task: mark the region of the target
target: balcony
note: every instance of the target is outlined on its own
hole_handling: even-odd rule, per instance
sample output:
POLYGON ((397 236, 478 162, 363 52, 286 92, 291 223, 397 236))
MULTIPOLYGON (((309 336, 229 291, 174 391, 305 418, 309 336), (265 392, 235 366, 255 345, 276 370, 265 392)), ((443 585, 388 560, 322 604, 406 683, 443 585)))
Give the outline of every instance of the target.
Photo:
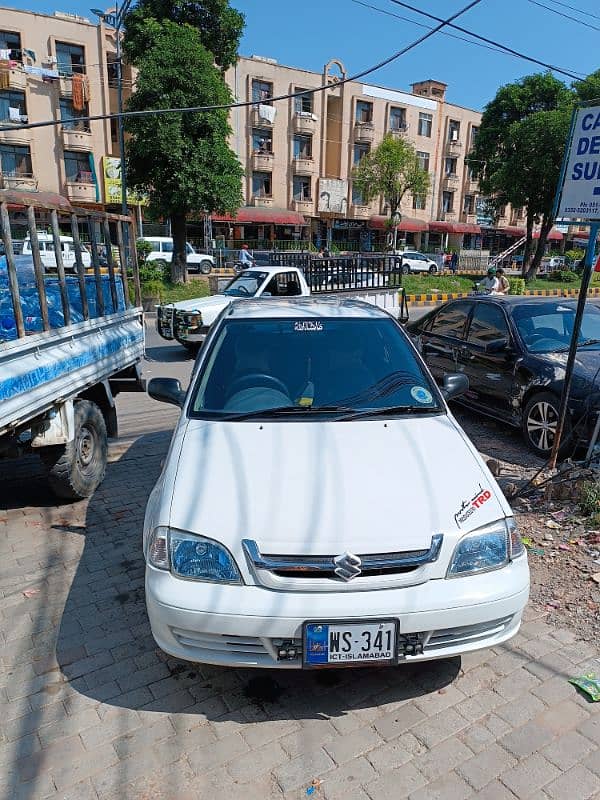
POLYGON ((453 211, 442 211, 441 215, 441 219, 444 221, 453 223, 458 221, 458 216, 457 212, 453 211))
POLYGON ((356 121, 354 127, 354 141, 358 143, 373 143, 375 136, 375 129, 372 122, 360 122, 356 121))
POLYGON ((273 198, 269 196, 255 196, 251 198, 251 205, 255 207, 268 208, 273 208, 273 198))
POLYGON ((96 202, 96 187, 94 183, 90 182, 90 178, 85 180, 71 181, 67 181, 65 185, 67 197, 73 202, 77 202, 92 203, 96 202))
POLYGON ((395 138, 399 139, 404 137, 407 133, 408 129, 408 123, 404 123, 399 126, 395 128, 389 129, 388 133, 395 138))
POLYGON ((273 152, 266 152, 254 151, 252 155, 252 168, 254 171, 267 172, 271 172, 273 165, 273 152))
POLYGON ((2 189, 13 189, 21 191, 30 191, 34 192, 38 190, 38 183, 36 178, 31 174, 23 174, 19 175, 2 175, 1 178, 2 189))
POLYGON ((497 227, 504 227, 508 226, 509 222, 509 218, 506 214, 502 214, 497 217, 496 224, 497 227))
POLYGON ((307 112, 295 112, 293 119, 293 129, 295 133, 304 134, 313 134, 316 132, 317 122, 313 115, 307 112))
POLYGON ((92 151, 92 135, 90 131, 69 127, 68 128, 63 126, 62 130, 63 142, 63 146, 65 150, 73 151, 88 152, 92 151))
POLYGON ((292 200, 292 206, 293 210, 302 214, 306 214, 311 215, 314 213, 314 203, 312 199, 306 199, 302 200, 292 200))
POLYGON ((8 88, 12 90, 25 91, 27 84, 27 74, 23 70, 16 68, 18 69, 9 69, 9 84, 8 88))
POLYGON ((446 189, 454 190, 458 189, 459 185, 459 179, 458 175, 454 174, 446 174, 444 177, 444 185, 446 189))
POLYGON ((253 126, 263 127, 273 127, 274 122, 265 117, 261 116, 258 106, 253 106, 252 111, 251 117, 253 126))
POLYGON ((351 206, 351 215, 356 219, 369 219, 372 213, 370 205, 358 204, 354 204, 354 202, 351 206))
POLYGON ((465 192, 468 194, 479 193, 479 184, 477 180, 467 179, 465 186, 465 192))
POLYGON ((314 171, 314 162, 312 158, 297 157, 293 159, 293 170, 295 174, 300 175, 312 175, 314 171))
POLYGON ((477 224, 477 214, 473 213, 471 213, 463 212, 461 216, 461 221, 470 224, 477 224))
POLYGON ((446 143, 446 151, 447 155, 451 157, 456 156, 460 156, 462 148, 462 143, 457 140, 453 140, 446 143))
POLYGON ((31 141, 30 131, 17 128, 13 130, 8 127, 12 124, 18 125, 19 123, 8 120, 1 120, 0 125, 7 126, 7 129, 0 133, 0 141, 16 145, 22 145, 29 146, 31 141))

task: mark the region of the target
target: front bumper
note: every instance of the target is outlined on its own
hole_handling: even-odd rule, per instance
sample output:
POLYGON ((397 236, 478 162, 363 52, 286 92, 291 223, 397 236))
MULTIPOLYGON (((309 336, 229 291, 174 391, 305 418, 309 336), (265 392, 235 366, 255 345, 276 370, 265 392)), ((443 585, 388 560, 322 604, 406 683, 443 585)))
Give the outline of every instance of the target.
POLYGON ((301 653, 304 620, 323 621, 398 618, 400 637, 416 633, 423 648, 416 656, 399 653, 401 661, 417 661, 444 658, 500 644, 516 634, 529 593, 529 573, 526 557, 521 557, 503 569, 480 575, 448 580, 433 580, 417 586, 360 593, 360 605, 354 592, 303 593, 281 592, 250 585, 232 586, 181 580, 167 572, 146 567, 146 603, 153 635, 161 650, 184 660, 236 667, 302 668, 301 655, 291 661, 278 661, 277 651, 282 642, 293 642, 295 648, 301 653))

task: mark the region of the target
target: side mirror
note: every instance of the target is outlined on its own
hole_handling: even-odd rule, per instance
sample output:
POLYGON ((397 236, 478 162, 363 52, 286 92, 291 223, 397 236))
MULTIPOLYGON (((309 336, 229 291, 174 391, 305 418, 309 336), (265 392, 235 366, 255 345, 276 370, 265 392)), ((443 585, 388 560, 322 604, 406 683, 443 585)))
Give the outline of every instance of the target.
POLYGON ((469 390, 469 380, 467 376, 461 373, 444 374, 443 385, 441 392, 446 400, 450 400, 459 396, 465 393, 469 390))
POLYGON ((499 353, 506 350, 509 345, 509 340, 505 337, 504 337, 490 341, 485 344, 484 350, 486 354, 492 354, 499 353))
POLYGON ((154 378, 149 381, 147 390, 150 397, 158 401, 167 403, 182 407, 184 403, 186 393, 183 391, 179 380, 172 378, 154 378))

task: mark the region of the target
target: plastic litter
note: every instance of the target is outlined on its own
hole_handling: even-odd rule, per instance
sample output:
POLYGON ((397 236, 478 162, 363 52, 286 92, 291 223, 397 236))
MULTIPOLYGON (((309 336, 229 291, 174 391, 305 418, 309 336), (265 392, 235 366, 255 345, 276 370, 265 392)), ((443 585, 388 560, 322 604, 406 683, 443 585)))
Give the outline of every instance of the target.
POLYGON ((25 597, 29 599, 39 594, 40 590, 38 589, 30 589, 23 591, 24 598, 25 597))
POLYGON ((595 673, 589 673, 589 674, 569 679, 569 682, 579 688, 590 697, 593 702, 600 702, 600 679, 596 678, 595 673))

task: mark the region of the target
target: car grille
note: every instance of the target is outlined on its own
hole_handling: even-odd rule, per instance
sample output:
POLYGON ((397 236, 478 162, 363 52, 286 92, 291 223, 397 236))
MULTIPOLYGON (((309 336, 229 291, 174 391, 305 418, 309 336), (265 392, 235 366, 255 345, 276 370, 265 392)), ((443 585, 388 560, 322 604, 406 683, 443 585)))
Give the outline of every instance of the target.
POLYGON ((467 626, 437 630, 424 635, 423 644, 425 654, 442 649, 475 645, 481 640, 504 633, 510 626, 514 619, 514 614, 499 619, 467 626))
MULTIPOLYGON (((236 660, 243 664, 253 665, 272 666, 278 662, 278 650, 284 644, 284 640, 280 638, 258 637, 246 637, 231 635, 206 633, 172 627, 171 632, 178 644, 194 651, 194 655, 200 661, 223 660, 236 660)), ((286 663, 298 663, 302 656, 302 642, 298 639, 285 642, 294 646, 297 652, 296 658, 286 663)))

